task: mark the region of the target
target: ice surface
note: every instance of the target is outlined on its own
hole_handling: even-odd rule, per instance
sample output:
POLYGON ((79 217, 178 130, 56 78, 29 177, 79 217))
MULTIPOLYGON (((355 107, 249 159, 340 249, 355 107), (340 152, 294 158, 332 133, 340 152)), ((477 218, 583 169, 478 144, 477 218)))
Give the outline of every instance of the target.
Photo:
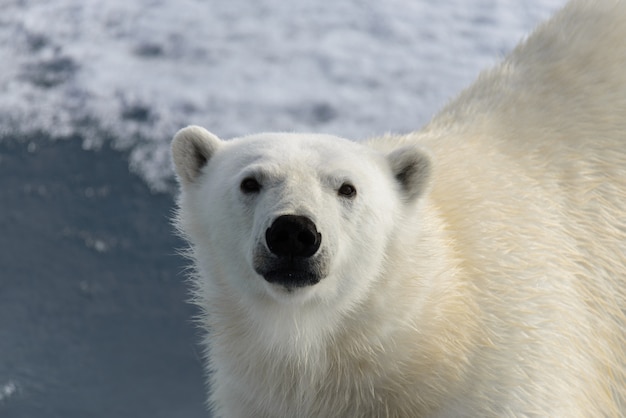
POLYGON ((0 17, 0 134, 44 131, 54 137, 83 137, 85 148, 99 147, 106 141, 131 152, 131 165, 155 190, 163 190, 171 176, 168 143, 174 132, 185 124, 201 124, 224 138, 260 131, 322 131, 357 139, 387 132, 405 132, 419 128, 453 95, 469 83, 484 68, 494 63, 541 20, 563 4, 565 0, 529 0, 514 2, 505 0, 389 1, 337 0, 333 1, 235 0, 221 1, 179 0, 4 0, 0 17))

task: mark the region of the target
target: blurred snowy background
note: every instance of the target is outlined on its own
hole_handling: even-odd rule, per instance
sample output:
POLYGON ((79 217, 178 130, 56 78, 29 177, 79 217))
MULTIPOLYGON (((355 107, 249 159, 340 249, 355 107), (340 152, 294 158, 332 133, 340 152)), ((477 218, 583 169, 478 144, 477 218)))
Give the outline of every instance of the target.
POLYGON ((0 0, 0 418, 164 417, 203 417, 204 392, 196 331, 190 321, 195 310, 185 303, 184 262, 174 252, 183 245, 172 234, 168 221, 173 205, 174 183, 169 158, 169 141, 176 130, 188 124, 201 124, 223 138, 261 131, 314 131, 331 133, 358 140, 387 132, 406 132, 420 128, 443 104, 471 82, 481 70, 494 64, 535 26, 564 4, 564 0, 443 0, 329 1, 237 0, 0 0))

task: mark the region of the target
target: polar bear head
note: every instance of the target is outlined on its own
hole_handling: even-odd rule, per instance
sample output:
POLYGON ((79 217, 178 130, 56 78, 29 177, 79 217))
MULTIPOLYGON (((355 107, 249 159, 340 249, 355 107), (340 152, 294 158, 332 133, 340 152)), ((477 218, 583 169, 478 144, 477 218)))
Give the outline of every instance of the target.
POLYGON ((429 158, 415 146, 402 147, 386 155, 369 147, 334 136, 284 133, 255 135, 223 141, 202 128, 191 126, 178 131, 172 144, 173 159, 181 190, 178 226, 190 242, 201 278, 231 289, 241 296, 280 302, 309 301, 318 299, 358 298, 383 270, 389 241, 401 224, 400 217, 424 190, 429 174, 429 158))

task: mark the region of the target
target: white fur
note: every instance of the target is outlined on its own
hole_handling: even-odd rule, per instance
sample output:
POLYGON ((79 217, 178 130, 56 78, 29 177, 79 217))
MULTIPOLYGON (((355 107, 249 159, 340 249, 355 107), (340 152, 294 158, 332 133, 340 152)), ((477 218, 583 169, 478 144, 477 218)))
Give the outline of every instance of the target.
POLYGON ((195 298, 204 311, 211 406, 217 417, 304 417, 531 416, 596 417, 626 415, 626 1, 573 1, 513 52, 501 65, 483 75, 421 131, 405 136, 388 136, 360 144, 329 136, 300 134, 265 134, 224 141, 193 126, 178 132, 173 144, 173 155, 181 186, 177 226, 189 241, 196 269, 195 298), (281 214, 308 215, 323 236, 321 249, 329 258, 328 274, 318 284, 290 291, 264 281, 252 268, 254 255, 270 223, 281 214), (243 195, 238 184, 249 174, 262 178, 262 190, 253 196, 243 195), (336 193, 345 180, 355 184, 357 196, 349 201, 336 193))

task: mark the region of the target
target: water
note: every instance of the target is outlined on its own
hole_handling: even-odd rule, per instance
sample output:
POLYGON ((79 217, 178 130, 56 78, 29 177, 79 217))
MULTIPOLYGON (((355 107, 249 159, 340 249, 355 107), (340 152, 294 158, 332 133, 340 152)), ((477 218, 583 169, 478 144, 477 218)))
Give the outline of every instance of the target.
POLYGON ((148 0, 3 0, 0 18, 0 417, 173 417, 190 418, 204 416, 202 371, 195 327, 189 322, 195 311, 185 303, 184 262, 174 252, 183 244, 172 236, 168 219, 172 207, 173 175, 169 160, 169 141, 176 130, 188 124, 200 124, 224 138, 262 131, 313 131, 331 133, 358 140, 387 132, 406 132, 419 128, 448 100, 513 47, 533 27, 565 2, 561 0, 384 1, 338 0, 334 2, 265 0, 250 1, 148 0))

